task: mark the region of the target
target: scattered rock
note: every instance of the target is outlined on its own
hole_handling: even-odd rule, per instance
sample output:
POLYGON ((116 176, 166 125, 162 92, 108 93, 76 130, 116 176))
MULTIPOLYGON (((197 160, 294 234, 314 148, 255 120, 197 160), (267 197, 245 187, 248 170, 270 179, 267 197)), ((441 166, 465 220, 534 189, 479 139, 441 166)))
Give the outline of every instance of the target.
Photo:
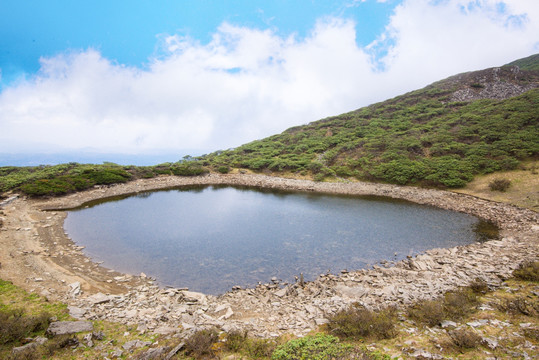
POLYGON ((123 353, 123 351, 118 349, 113 351, 112 351, 110 355, 113 358, 118 358, 122 357, 123 353))
POLYGON ((153 348, 148 350, 136 357, 137 360, 151 360, 155 359, 160 358, 168 351, 168 347, 160 347, 156 348, 153 348))
POLYGON ((475 321, 469 322, 468 321, 467 325, 472 327, 474 328, 486 325, 487 323, 488 325, 488 320, 484 319, 482 320, 475 321))
POLYGON ((12 350, 12 354, 16 355, 18 354, 35 351, 38 345, 36 342, 32 342, 25 345, 18 347, 14 347, 12 350))
POLYGON ((99 292, 99 293, 92 295, 87 298, 88 301, 94 305, 105 303, 106 303, 112 300, 114 298, 113 297, 99 292))
POLYGON ((457 327, 457 323, 452 321, 446 320, 445 320, 441 322, 441 326, 442 328, 453 327, 457 327))
POLYGON ((52 322, 49 326, 47 330, 47 334, 54 336, 60 335, 80 333, 80 332, 93 331, 93 324, 89 321, 58 321, 56 322, 52 322))
POLYGON ((488 337, 483 337, 482 340, 482 342, 492 350, 496 349, 498 346, 498 341, 495 339, 488 337))
POLYGON ((74 306, 68 306, 69 315, 75 318, 76 319, 82 319, 84 315, 85 315, 87 311, 85 309, 74 306))
POLYGON ((181 350, 185 345, 185 343, 184 342, 180 342, 177 346, 172 349, 165 357, 164 360, 169 360, 181 350))
POLYGON ((71 297, 75 297, 81 294, 81 286, 80 282, 76 282, 69 284, 70 290, 69 289, 69 294, 71 297))
POLYGON ((125 351, 131 352, 136 349, 146 346, 148 346, 152 344, 151 342, 147 342, 139 340, 131 340, 133 341, 129 341, 123 344, 122 347, 125 351))

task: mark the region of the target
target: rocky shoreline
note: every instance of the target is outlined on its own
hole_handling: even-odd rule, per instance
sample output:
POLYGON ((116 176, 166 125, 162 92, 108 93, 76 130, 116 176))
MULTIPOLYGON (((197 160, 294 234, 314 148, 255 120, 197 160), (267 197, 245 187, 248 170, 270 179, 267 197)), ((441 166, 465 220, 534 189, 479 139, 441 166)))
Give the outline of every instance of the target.
POLYGON ((68 303, 71 314, 81 320, 105 319, 133 325, 138 331, 185 335, 204 327, 217 327, 224 330, 245 329, 253 336, 272 337, 287 333, 301 336, 325 323, 327 316, 357 301, 370 308, 392 305, 405 305, 420 299, 436 297, 446 291, 480 278, 496 286, 524 261, 535 260, 539 258, 539 215, 533 211, 451 192, 400 186, 357 182, 343 183, 326 183, 249 174, 212 174, 199 177, 158 177, 107 187, 101 187, 59 198, 44 200, 14 199, 0 206, 3 225, 0 229, 0 277, 26 289, 68 303), (222 184, 338 194, 385 196, 467 213, 495 223, 500 229, 500 239, 448 249, 433 249, 413 258, 364 270, 322 275, 314 281, 303 284, 280 284, 276 281, 250 289, 236 289, 218 297, 189 291, 184 289, 160 288, 146 277, 121 274, 92 262, 66 235, 63 229, 65 213, 57 210, 77 207, 94 200, 186 185, 218 185, 222 184))

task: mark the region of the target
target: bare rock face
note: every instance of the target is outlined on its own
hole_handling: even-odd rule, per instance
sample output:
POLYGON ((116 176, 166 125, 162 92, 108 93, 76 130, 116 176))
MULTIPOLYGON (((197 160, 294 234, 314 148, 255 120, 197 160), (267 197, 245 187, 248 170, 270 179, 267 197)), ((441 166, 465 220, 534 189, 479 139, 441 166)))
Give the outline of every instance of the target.
POLYGON ((502 100, 517 96, 523 93, 539 86, 538 81, 524 81, 521 77, 521 72, 518 66, 500 67, 475 72, 458 75, 454 78, 461 82, 461 88, 453 93, 450 101, 473 101, 483 99, 489 99, 502 100))

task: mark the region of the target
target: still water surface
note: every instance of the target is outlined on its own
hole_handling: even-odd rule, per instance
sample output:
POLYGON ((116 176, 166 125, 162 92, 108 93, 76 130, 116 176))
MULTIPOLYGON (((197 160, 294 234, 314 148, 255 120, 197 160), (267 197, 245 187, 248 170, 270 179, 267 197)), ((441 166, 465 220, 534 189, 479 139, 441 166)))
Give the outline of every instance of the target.
POLYGON ((399 260, 431 248, 456 246, 479 241, 479 235, 474 231, 480 220, 468 215, 402 201, 376 197, 350 197, 303 193, 281 192, 243 188, 207 186, 145 193, 115 201, 104 202, 68 212, 64 227, 73 241, 86 247, 85 253, 96 261, 104 261, 104 266, 128 273, 137 274, 141 272, 156 278, 161 285, 168 285, 213 294, 225 293, 234 285, 253 286, 259 281, 268 282, 274 276, 290 283, 302 272, 307 280, 312 280, 322 273, 364 268, 383 260, 399 260))

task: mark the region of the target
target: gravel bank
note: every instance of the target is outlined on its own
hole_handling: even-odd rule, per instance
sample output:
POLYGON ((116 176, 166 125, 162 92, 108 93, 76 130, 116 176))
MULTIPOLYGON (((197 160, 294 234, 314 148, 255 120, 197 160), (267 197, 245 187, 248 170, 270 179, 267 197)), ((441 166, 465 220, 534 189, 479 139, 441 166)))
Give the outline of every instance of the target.
POLYGON ((69 303, 73 315, 85 319, 107 319, 136 325, 140 331, 187 334, 200 327, 215 326, 227 330, 238 328, 249 330, 251 334, 268 337, 289 333, 303 335, 325 322, 328 315, 354 302, 359 302, 368 307, 408 304, 418 299, 435 297, 449 289, 466 284, 478 277, 495 286, 523 261, 537 259, 539 255, 539 217, 536 212, 505 204, 491 202, 470 196, 445 191, 358 182, 348 183, 322 183, 249 174, 222 175, 212 174, 200 177, 163 177, 135 181, 125 184, 97 188, 63 197, 46 200, 13 199, 2 207, 3 226, 0 230, 0 278, 12 281, 23 288, 69 303), (102 267, 84 256, 81 251, 64 233, 63 224, 65 213, 57 210, 77 207, 89 201, 165 188, 196 184, 205 185, 223 184, 340 194, 386 196, 471 214, 493 222, 501 228, 501 239, 449 249, 434 249, 410 259, 373 268, 336 275, 325 275, 307 284, 263 284, 254 289, 237 289, 218 297, 177 289, 161 289, 146 277, 122 274, 102 267))

